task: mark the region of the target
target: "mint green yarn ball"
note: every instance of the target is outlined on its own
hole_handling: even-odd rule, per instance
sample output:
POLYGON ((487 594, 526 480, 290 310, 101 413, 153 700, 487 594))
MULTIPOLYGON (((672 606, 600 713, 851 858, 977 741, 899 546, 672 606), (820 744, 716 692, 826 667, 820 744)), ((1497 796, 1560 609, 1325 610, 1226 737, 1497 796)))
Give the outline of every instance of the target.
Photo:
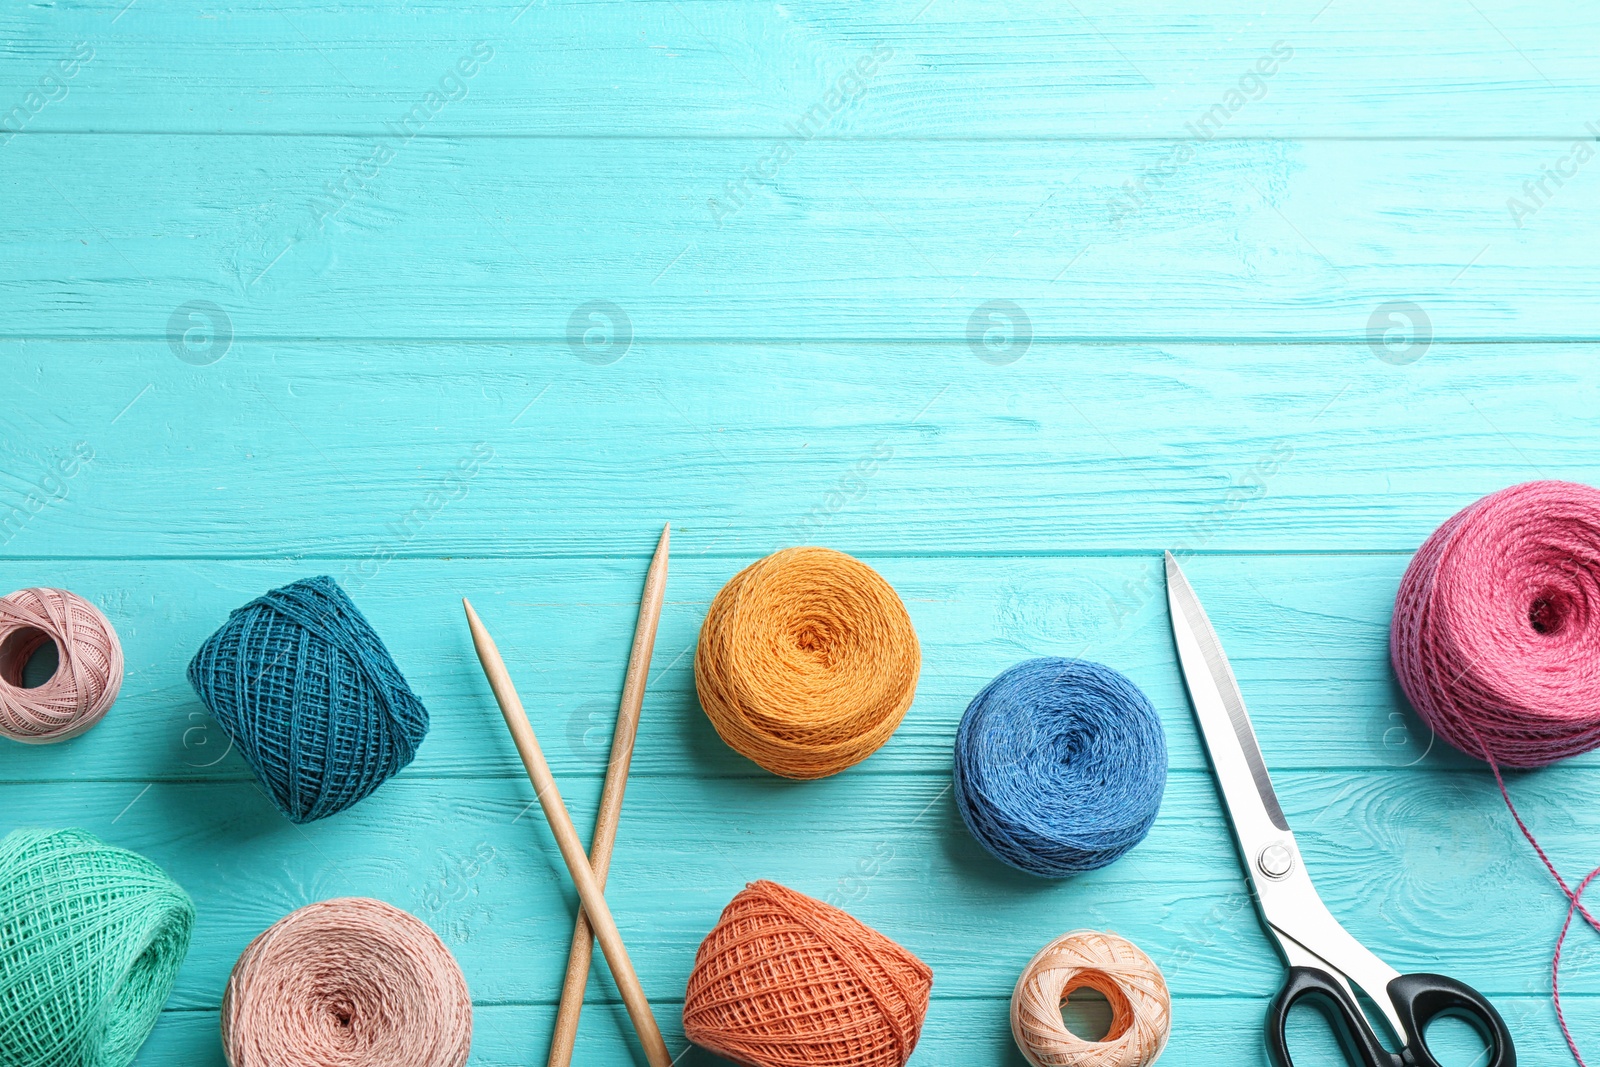
POLYGON ((157 1021, 188 950, 196 912, 188 895, 153 862, 133 852, 104 844, 87 831, 23 829, 0 838, 0 1067, 125 1067, 132 1062, 157 1021))

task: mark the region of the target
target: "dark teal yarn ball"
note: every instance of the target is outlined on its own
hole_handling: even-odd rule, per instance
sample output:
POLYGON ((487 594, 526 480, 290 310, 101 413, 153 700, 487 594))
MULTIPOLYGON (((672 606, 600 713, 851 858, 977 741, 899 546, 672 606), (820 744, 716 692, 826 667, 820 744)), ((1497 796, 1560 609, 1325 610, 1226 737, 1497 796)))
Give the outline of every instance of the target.
POLYGON ((1013 867, 1043 877, 1062 877, 1103 867, 1129 851, 1149 832, 1159 809, 1167 776, 1167 749, 1160 718, 1142 691, 1121 673, 1095 662, 1040 657, 1020 663, 1001 673, 972 700, 959 725, 955 744, 954 791, 960 813, 971 834, 991 853, 1013 867))
POLYGON ((189 665, 188 678, 195 691, 250 764, 273 803, 294 823, 304 823, 335 814, 363 799, 412 760, 427 731, 430 718, 371 626, 332 577, 320 576, 275 589, 240 608, 202 646, 189 665))

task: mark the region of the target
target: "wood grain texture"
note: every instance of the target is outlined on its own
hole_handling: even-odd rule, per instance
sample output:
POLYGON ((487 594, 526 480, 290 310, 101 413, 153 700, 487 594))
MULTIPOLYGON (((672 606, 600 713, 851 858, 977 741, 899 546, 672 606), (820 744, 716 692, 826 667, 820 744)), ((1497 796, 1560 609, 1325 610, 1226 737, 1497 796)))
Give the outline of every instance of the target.
MULTIPOLYGON (((998 1067, 1026 1067, 1012 1041, 1004 1001, 959 999, 935 1001, 930 1007, 930 1025, 911 1063, 919 1065, 981 1063, 998 1067)), ((1262 1005, 1238 998, 1195 998, 1176 996, 1175 1014, 1185 1026, 1207 1034, 1207 1040, 1184 1052, 1180 1063, 1197 1067, 1271 1067, 1260 1034, 1262 1005)), ((544 1006, 499 1005, 478 1008, 472 1063, 490 1067, 522 1067, 531 1062, 529 1048, 539 1048, 549 1032, 549 1012, 544 1006)), ((139 1067, 181 1063, 195 1067, 223 1067, 215 1011, 167 1012, 139 1061, 139 1067)), ((1535 997, 1502 997, 1497 1004, 1516 1035, 1518 1054, 1535 1063, 1558 1063, 1565 1054, 1548 1001, 1535 997)), ((596 1064, 628 1063, 628 1051, 606 1011, 595 1011, 580 1033, 581 1046, 596 1064)), ((1311 1063, 1338 1063, 1332 1042, 1313 1011, 1292 1016, 1291 1033, 1311 1063)), ((1469 1063, 1482 1047, 1447 1020, 1435 1027, 1434 1046, 1446 1063, 1469 1063)), ((1570 1021, 1579 1027, 1600 1026, 1600 997, 1575 997, 1566 1002, 1570 1021)), ((678 1061, 681 1067, 710 1067, 727 1063, 695 1048, 678 1061)), ((669 1043, 674 1050, 685 1048, 675 1011, 682 1007, 675 1003, 669 1043)), ((1173 1060, 1178 1049, 1165 1054, 1173 1060)))
POLYGON ((234 0, 203 11, 141 3, 121 15, 127 0, 81 1, 44 7, 14 5, 0 13, 0 100, 21 99, 54 62, 81 41, 94 47, 94 59, 69 83, 71 95, 41 111, 28 130, 379 133, 411 108, 476 41, 493 47, 494 57, 428 125, 428 135, 783 136, 784 126, 816 104, 863 55, 886 45, 895 54, 857 102, 829 123, 828 135, 852 137, 1018 138, 1182 136, 1279 42, 1293 51, 1262 92, 1246 82, 1247 101, 1226 124, 1231 136, 1576 137, 1600 114, 1590 41, 1600 28, 1593 5, 1561 0, 1531 9, 1508 0, 1480 0, 1444 15, 1432 4, 1401 8, 1375 0, 1316 0, 1269 6, 1236 0, 1195 8, 1178 0, 1086 6, 1027 0, 1000 5, 974 0, 795 0, 779 5, 723 0, 636 0, 630 3, 503 0, 408 7, 405 18, 378 2, 328 4, 323 0, 234 0))
POLYGON ((504 663, 492 639, 468 601, 462 599, 479 659, 529 776, 529 780, 574 885, 584 914, 589 918, 629 1016, 651 1067, 671 1067, 672 1060, 608 905, 601 882, 596 878, 577 832, 504 663))
MULTIPOLYGON (((682 996, 697 947, 730 899, 748 882, 765 877, 838 904, 915 952, 935 970, 934 997, 1007 997, 1023 965, 1052 936, 1081 926, 1117 930, 1155 957, 1173 989, 1186 995, 1271 996, 1283 971, 1257 921, 1208 774, 1177 772, 1151 835, 1121 862, 1063 883, 1037 879, 1000 866, 965 832, 948 789, 949 773, 890 776, 844 775, 793 791, 767 778, 703 779, 687 790, 682 778, 635 775, 606 895, 651 1001, 682 996)), ((347 814, 299 829, 284 825, 252 783, 55 783, 0 786, 6 807, 26 805, 30 824, 75 824, 160 862, 200 903, 195 940, 171 1002, 174 1008, 216 1008, 234 960, 255 934, 292 909, 329 896, 372 895, 413 912, 436 928, 460 961, 476 1003, 556 1003, 576 904, 570 879, 526 781, 397 779, 347 814)), ((1449 972, 1490 994, 1537 994, 1547 988, 1549 953, 1564 908, 1481 774, 1420 767, 1404 775, 1279 772, 1275 781, 1321 895, 1351 930, 1401 969, 1449 972), (1526 936, 1496 937, 1514 906, 1528 915, 1526 936)), ((1563 798, 1583 788, 1593 771, 1566 767, 1518 787, 1556 861, 1573 868, 1587 860, 1600 821, 1591 806, 1562 811, 1563 798)), ((1562 970, 1580 994, 1600 975, 1600 945, 1577 937, 1562 970)), ((568 778, 564 796, 575 820, 592 819, 600 782, 568 778)), ((598 967, 589 995, 610 1002, 618 997, 608 975, 598 967)))
MULTIPOLYGON (((1592 216, 1600 101, 1592 3, 1223 3, 1095 6, 1039 0, 470 0, 467 4, 236 0, 201 8, 122 0, 63 0, 0 10, 0 367, 0 586, 65 585, 97 602, 119 629, 130 666, 121 698, 101 727, 64 746, 0 745, 0 827, 73 823, 155 857, 196 897, 200 926, 176 993, 140 1065, 221 1065, 216 1010, 229 967, 250 938, 294 907, 336 895, 377 895, 429 921, 460 958, 476 1002, 473 1067, 536 1063, 547 1046, 576 899, 458 623, 462 593, 489 617, 574 817, 593 820, 643 571, 661 519, 674 519, 675 559, 608 896, 674 1054, 684 1051, 679 1010, 695 947, 740 885, 764 876, 836 902, 913 949, 936 969, 933 1006, 913 1067, 1021 1066, 1006 1029, 1006 1000, 1019 968, 1048 938, 1078 925, 1114 929, 1150 951, 1172 981, 1177 1029, 1163 1064, 1266 1067, 1259 1026, 1282 972, 1251 908, 1186 702, 1161 601, 1160 550, 1178 548, 1227 646, 1312 872, 1334 912, 1393 965, 1451 973, 1494 994, 1528 1064, 1564 1062, 1546 987, 1561 903, 1479 766, 1432 740, 1396 688, 1385 649, 1394 592, 1412 550, 1446 516, 1490 490, 1539 476, 1598 483, 1600 246, 1592 216), (794 543, 820 543, 868 558, 901 592, 923 643, 924 673, 908 720, 879 754, 837 778, 798 785, 763 774, 716 739, 693 694, 691 647, 711 596, 745 562, 794 543), (182 678, 188 657, 231 610, 274 585, 319 572, 338 576, 383 637, 434 718, 416 762, 356 809, 302 829, 278 818, 182 678), (1155 831, 1118 865, 1066 883, 1044 883, 997 867, 965 833, 948 794, 952 735, 968 699, 1004 666, 1035 654, 1088 655, 1128 673, 1162 713, 1174 768, 1155 831)), ((1595 863, 1600 756, 1511 779, 1512 793, 1564 871, 1595 863)), ((590 984, 576 1064, 641 1063, 604 967, 590 984)), ((1579 1039, 1600 1031, 1600 943, 1578 934, 1563 957, 1563 983, 1579 1039)), ((1327 1033, 1297 1018, 1297 1049, 1330 1058, 1327 1033)))
POLYGON ((0 239, 15 246, 0 303, 6 337, 164 337, 170 313, 190 300, 210 300, 227 311, 236 338, 396 338, 565 339, 573 312, 596 299, 622 308, 637 339, 906 339, 964 344, 970 316, 989 299, 1021 306, 1037 339, 1365 339, 1374 309, 1392 301, 1423 307, 1437 340, 1599 338, 1584 296, 1600 285, 1600 245, 1589 239, 1589 172, 1569 160, 1576 176, 1519 226, 1506 204, 1567 150, 1539 141, 1208 141, 1180 162, 1177 142, 808 142, 766 180, 741 177, 772 150, 740 140, 420 139, 393 145, 361 137, 33 136, 14 138, 5 148, 7 213, 0 221, 0 239), (1123 186, 1141 179, 1148 188, 1130 209, 1123 186))
MULTIPOLYGON (((464 592, 494 618, 504 653, 559 781, 603 776, 644 559, 395 561, 364 583, 347 560, 245 561, 73 561, 0 564, 0 585, 9 588, 62 579, 102 608, 117 627, 129 666, 124 692, 102 725, 69 746, 0 746, 0 782, 249 780, 249 771, 183 677, 190 656, 233 608, 296 577, 325 572, 340 578, 380 634, 433 717, 429 736, 401 778, 520 778, 524 773, 485 693, 470 644, 460 630, 458 596, 464 592)), ((905 601, 922 644, 924 665, 912 711, 885 747, 850 773, 860 776, 947 773, 957 723, 969 699, 1005 666, 1034 655, 1080 655, 1114 665, 1142 686, 1164 718, 1173 768, 1201 772, 1206 766, 1173 653, 1157 557, 872 558, 905 601)), ((1226 644, 1272 767, 1364 775, 1421 765, 1467 771, 1478 766, 1432 737, 1406 705, 1387 662, 1388 619, 1406 558, 1395 555, 1228 556, 1193 557, 1185 564, 1226 644)), ((681 530, 632 772, 668 778, 686 765, 705 777, 763 779, 764 773, 721 743, 697 704, 691 663, 699 625, 715 592, 748 558, 695 555, 693 538, 681 530)), ((1570 765, 1593 766, 1600 757, 1586 756, 1570 765)))
MULTIPOLYGON (((606 772, 588 852, 595 878, 603 890, 610 865, 622 809, 669 574, 670 524, 665 524, 647 572, 607 760, 606 772)), ((593 955, 594 932, 587 914, 581 909, 575 923, 548 1060, 548 1067, 570 1067, 593 955)))
POLYGON ((1408 367, 1381 362, 1366 345, 1034 344, 1016 364, 992 367, 962 344, 636 344, 619 363, 594 367, 564 344, 361 344, 236 342, 221 362, 198 368, 177 360, 164 339, 145 342, 2 342, 15 400, 0 416, 8 478, 0 487, 0 534, 7 557, 347 557, 335 572, 350 579, 384 572, 393 558, 618 555, 648 560, 648 517, 672 514, 690 553, 751 559, 784 544, 818 541, 867 556, 1141 552, 1187 545, 1208 551, 1411 551, 1449 514, 1496 487, 1541 476, 1597 481, 1600 371, 1581 345, 1438 345, 1408 367), (51 467, 81 444, 93 453, 61 487, 45 481, 51 467))

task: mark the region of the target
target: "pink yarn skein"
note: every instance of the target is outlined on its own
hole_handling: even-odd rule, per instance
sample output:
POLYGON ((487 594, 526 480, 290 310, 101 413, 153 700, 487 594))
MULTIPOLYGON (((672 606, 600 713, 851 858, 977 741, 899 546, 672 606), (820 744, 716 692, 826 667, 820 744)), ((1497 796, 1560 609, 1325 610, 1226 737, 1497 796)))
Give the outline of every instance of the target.
POLYGON ((1585 1065, 1560 1006, 1559 969, 1564 941, 1576 915, 1600 932, 1600 921, 1581 904, 1582 893, 1600 873, 1598 866, 1573 888, 1564 880, 1512 803, 1500 767, 1538 768, 1600 747, 1600 489, 1563 481, 1538 481, 1513 486, 1485 497, 1454 515, 1427 539, 1407 569, 1398 592, 1391 632, 1391 658, 1402 686, 1416 711, 1438 735, 1460 750, 1488 762, 1516 823, 1570 903, 1555 949, 1551 972, 1554 1006, 1564 1037, 1579 1067, 1585 1065))
POLYGON ((424 922, 397 908, 370 898, 341 898, 310 905, 291 912, 253 940, 235 964, 223 1000, 221 1018, 224 1052, 231 1067, 462 1067, 468 1060, 472 1026, 471 1004, 463 974, 449 950, 424 922))
POLYGON ((1570 482, 1540 481, 1513 486, 1485 497, 1454 515, 1423 544, 1406 572, 1398 593, 1391 634, 1391 656, 1402 686, 1419 715, 1443 738, 1463 752, 1504 767, 1538 767, 1600 747, 1600 490, 1570 482))
POLYGON ((77 736, 98 723, 117 697, 123 678, 124 662, 119 640, 110 622, 92 603, 64 589, 28 588, 0 597, 0 735, 32 744, 53 743, 77 736), (48 641, 57 647, 58 667, 52 676, 36 688, 23 687, 23 671, 30 657, 48 641))

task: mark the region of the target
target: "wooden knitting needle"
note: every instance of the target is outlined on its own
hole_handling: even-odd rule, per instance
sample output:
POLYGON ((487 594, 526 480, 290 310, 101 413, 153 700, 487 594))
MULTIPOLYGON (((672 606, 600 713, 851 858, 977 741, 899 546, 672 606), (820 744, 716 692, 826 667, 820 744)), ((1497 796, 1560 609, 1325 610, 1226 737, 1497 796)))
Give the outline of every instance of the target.
POLYGON ((462 598, 477 653, 547 819, 578 892, 651 1067, 672 1067, 672 1060, 630 960, 617 927, 579 839, 497 647, 469 602, 462 598))
MULTIPOLYGON (((589 856, 596 880, 603 890, 613 852, 667 580, 670 526, 665 525, 646 576, 610 753, 610 758, 589 856)), ((548 1062, 549 1067, 570 1067, 593 954, 593 932, 585 911, 580 909, 576 922, 548 1062)))

